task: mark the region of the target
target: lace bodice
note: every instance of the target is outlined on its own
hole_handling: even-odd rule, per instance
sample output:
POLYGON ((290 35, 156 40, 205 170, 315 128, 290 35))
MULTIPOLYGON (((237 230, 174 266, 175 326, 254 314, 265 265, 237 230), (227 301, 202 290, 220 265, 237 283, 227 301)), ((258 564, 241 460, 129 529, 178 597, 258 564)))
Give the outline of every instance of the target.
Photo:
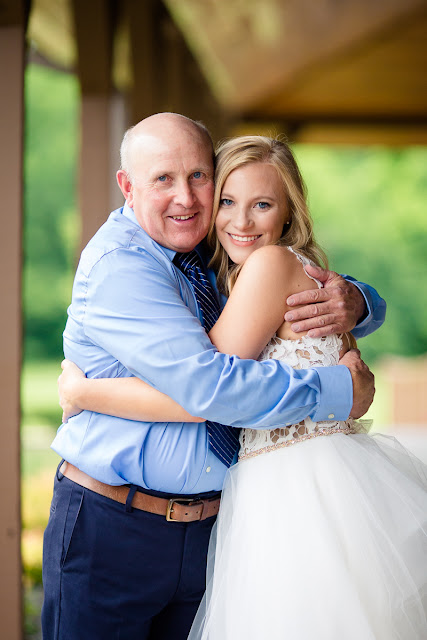
MULTIPOLYGON (((351 419, 344 421, 328 421, 315 423, 309 417, 296 424, 292 424, 273 430, 263 430, 243 429, 240 436, 240 460, 281 447, 285 446, 323 434, 325 430, 348 433, 356 431, 355 421, 351 419)), ((339 358, 339 354, 342 347, 342 338, 333 334, 332 336, 317 338, 311 338, 304 336, 296 340, 273 338, 263 351, 259 360, 274 359, 284 361, 295 369, 304 369, 314 366, 319 367, 337 365, 339 358)))
POLYGON ((286 339, 282 339, 275 336, 264 349, 259 359, 261 360, 274 359, 284 361, 295 369, 305 369, 314 366, 333 366, 338 364, 340 351, 343 345, 341 337, 333 335, 328 337, 316 338, 311 338, 304 336, 296 340, 286 339))
MULTIPOLYGON (((296 424, 292 424, 273 430, 263 430, 243 429, 240 436, 240 446, 239 461, 286 446, 322 435, 332 435, 332 433, 354 433, 368 430, 368 421, 357 421, 350 418, 345 421, 337 421, 331 420, 315 423, 309 417, 296 424)), ((263 351, 259 360, 274 359, 284 361, 296 369, 304 369, 314 366, 319 367, 336 365, 339 360, 339 354, 342 347, 342 338, 336 335, 319 338, 311 338, 304 336, 296 340, 273 338, 263 351)))

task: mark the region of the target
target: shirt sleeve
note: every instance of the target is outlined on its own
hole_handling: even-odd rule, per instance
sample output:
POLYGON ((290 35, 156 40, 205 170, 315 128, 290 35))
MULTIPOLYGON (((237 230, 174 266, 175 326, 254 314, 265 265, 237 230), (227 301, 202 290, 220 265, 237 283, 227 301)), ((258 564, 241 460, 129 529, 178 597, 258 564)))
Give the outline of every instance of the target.
POLYGON ((172 271, 172 266, 163 264, 146 251, 120 248, 105 255, 93 268, 88 281, 87 302, 83 323, 87 337, 113 356, 134 374, 171 397, 193 415, 238 427, 273 428, 297 422, 309 415, 315 420, 326 420, 331 413, 338 419, 347 419, 352 405, 352 386, 350 373, 346 367, 339 366, 322 369, 295 370, 284 363, 273 360, 264 361, 244 360, 218 352, 213 346, 199 321, 184 302, 180 289, 178 276, 172 271))
POLYGON ((352 333, 356 339, 364 337, 376 331, 384 323, 386 312, 386 303, 374 288, 369 285, 359 282, 350 276, 342 274, 344 278, 355 285, 363 295, 366 307, 366 312, 360 321, 352 331, 352 333))

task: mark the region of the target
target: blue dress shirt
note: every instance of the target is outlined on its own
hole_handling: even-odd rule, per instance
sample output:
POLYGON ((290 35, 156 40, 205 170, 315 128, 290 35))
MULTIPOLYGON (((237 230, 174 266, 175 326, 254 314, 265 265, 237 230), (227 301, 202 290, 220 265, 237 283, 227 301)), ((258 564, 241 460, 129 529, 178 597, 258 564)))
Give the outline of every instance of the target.
MULTIPOLYGON (((123 209, 115 210, 84 249, 76 274, 64 337, 64 353, 90 377, 122 377, 137 376, 171 397, 193 415, 237 427, 274 428, 299 421, 308 415, 315 421, 327 419, 332 413, 338 419, 347 419, 352 405, 352 385, 350 371, 343 366, 294 370, 282 362, 245 360, 216 351, 200 323, 200 312, 188 280, 172 262, 175 252, 159 245, 149 237, 137 222, 133 211, 126 204, 123 209)), ((84 410, 60 427, 51 447, 62 457, 96 479, 112 485, 131 483, 150 489, 176 494, 191 494, 222 489, 226 468, 209 450, 205 423, 152 423, 126 420, 84 410)), ((373 326, 371 308, 379 324, 383 302, 374 290, 358 284, 367 299, 369 313, 357 335, 367 334, 373 326)), ((209 276, 214 283, 214 274, 210 271, 209 276)))

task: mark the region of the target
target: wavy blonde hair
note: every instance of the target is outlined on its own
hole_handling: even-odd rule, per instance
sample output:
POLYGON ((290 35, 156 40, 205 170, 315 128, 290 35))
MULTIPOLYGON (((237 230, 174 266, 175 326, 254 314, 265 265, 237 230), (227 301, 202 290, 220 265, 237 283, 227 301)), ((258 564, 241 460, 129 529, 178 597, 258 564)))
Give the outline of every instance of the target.
POLYGON ((223 186, 231 172, 240 167, 253 163, 266 163, 275 167, 282 182, 286 195, 290 215, 289 224, 285 224, 281 237, 275 244, 291 247, 320 266, 328 267, 327 257, 314 239, 312 221, 306 201, 306 187, 289 145, 281 139, 262 136, 240 136, 221 143, 216 152, 216 169, 214 202, 212 220, 207 239, 214 253, 209 265, 216 269, 218 288, 228 296, 234 285, 242 265, 237 265, 232 262, 218 240, 215 230, 215 222, 219 207, 223 186))

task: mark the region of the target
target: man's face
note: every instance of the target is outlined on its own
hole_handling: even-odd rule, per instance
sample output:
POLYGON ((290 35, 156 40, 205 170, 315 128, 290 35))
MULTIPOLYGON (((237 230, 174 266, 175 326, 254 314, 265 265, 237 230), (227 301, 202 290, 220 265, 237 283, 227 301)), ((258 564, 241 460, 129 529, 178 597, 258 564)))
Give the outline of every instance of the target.
POLYGON ((146 135, 134 149, 132 155, 132 181, 126 194, 121 186, 129 206, 133 209, 138 222, 148 235, 161 245, 170 249, 181 252, 191 251, 207 234, 211 217, 214 190, 212 152, 202 135, 195 128, 183 127, 174 131, 174 136, 160 135, 146 135))

